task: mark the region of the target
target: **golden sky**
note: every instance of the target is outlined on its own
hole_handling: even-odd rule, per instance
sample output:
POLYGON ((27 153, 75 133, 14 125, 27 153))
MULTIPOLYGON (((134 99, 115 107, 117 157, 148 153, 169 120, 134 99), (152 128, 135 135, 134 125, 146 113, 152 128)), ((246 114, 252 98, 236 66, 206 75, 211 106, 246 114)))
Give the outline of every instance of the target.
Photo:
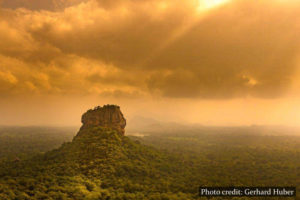
POLYGON ((296 0, 185 0, 42 0, 0 0, 0 124, 15 125, 72 125, 80 123, 80 116, 87 108, 109 103, 119 104, 124 112, 129 118, 138 115, 152 117, 161 120, 178 121, 208 125, 247 125, 256 124, 300 126, 300 86, 299 59, 300 35, 300 2, 296 0))

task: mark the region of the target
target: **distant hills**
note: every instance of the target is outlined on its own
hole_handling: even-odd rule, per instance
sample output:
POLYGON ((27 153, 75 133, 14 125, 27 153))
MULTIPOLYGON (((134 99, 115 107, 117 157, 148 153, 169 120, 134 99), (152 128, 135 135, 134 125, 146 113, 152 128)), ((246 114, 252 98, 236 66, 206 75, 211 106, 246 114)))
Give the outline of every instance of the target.
POLYGON ((180 123, 174 122, 164 122, 156 120, 155 119, 141 116, 134 116, 133 118, 128 121, 126 130, 127 134, 132 135, 132 134, 141 133, 167 133, 177 131, 189 131, 198 128, 202 127, 201 125, 197 124, 193 125, 180 123))
POLYGON ((159 133, 159 134, 176 133, 176 132, 181 133, 191 133, 196 132, 194 133, 204 132, 208 133, 213 132, 211 133, 228 134, 251 134, 258 135, 256 134, 265 135, 300 135, 300 127, 276 126, 261 125, 241 126, 207 126, 200 124, 194 124, 182 123, 169 121, 160 121, 149 117, 139 116, 135 116, 128 120, 126 129, 127 135, 143 135, 159 133))

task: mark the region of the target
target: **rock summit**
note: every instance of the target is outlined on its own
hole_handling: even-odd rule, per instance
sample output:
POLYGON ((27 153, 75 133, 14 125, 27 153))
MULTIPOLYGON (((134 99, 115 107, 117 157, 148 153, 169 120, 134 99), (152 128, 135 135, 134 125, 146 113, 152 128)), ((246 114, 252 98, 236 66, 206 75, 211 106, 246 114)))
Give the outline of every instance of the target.
POLYGON ((120 135, 124 135, 125 133, 126 120, 123 115, 121 111, 119 106, 115 105, 104 105, 103 107, 99 106, 89 110, 85 113, 82 116, 82 125, 81 130, 92 127, 96 127, 98 126, 108 128, 110 128, 117 131, 120 135))

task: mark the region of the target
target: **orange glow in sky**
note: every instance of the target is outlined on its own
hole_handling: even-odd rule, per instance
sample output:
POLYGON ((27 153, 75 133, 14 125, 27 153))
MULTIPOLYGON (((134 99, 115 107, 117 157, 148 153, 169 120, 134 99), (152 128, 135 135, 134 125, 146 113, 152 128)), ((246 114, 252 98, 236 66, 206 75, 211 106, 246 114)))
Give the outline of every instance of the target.
POLYGON ((0 0, 0 125, 32 125, 53 124, 70 125, 78 123, 81 113, 97 105, 110 104, 119 104, 128 118, 138 115, 172 121, 183 121, 208 125, 236 125, 269 124, 300 125, 300 14, 300 0, 185 0, 55 0, 0 0))
POLYGON ((202 11, 204 11, 212 9, 220 6, 225 4, 229 2, 231 0, 199 0, 199 5, 197 9, 197 10, 201 12, 202 11))

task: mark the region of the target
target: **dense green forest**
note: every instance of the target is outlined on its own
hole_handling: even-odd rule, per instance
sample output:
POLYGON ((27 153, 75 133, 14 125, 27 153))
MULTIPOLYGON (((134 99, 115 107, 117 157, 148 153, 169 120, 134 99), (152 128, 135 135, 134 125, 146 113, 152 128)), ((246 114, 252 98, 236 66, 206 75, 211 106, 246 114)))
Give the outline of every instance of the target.
POLYGON ((23 159, 26 157, 34 155, 34 154, 46 152, 55 148, 58 148, 63 142, 67 142, 71 141, 76 132, 78 128, 72 127, 18 127, 4 126, 0 128, 0 162, 4 160, 19 159, 23 159))
MULTIPOLYGON (((85 129, 82 137, 75 137, 72 142, 67 142, 76 134, 70 129, 53 130, 42 128, 31 129, 11 129, 1 130, 0 139, 1 144, 0 152, 1 158, 6 157, 0 166, 0 200, 121 200, 170 200, 203 199, 197 196, 198 186, 300 186, 300 136, 275 135, 270 133, 263 133, 251 128, 205 128, 187 132, 149 133, 145 137, 121 136, 108 128, 95 127, 93 128, 85 129), (64 143, 60 148, 58 143, 64 143), (15 160, 16 155, 19 159, 15 160)), ((296 199, 294 198, 249 198, 244 197, 231 199, 296 199)), ((212 199, 225 199, 220 197, 212 199)))

